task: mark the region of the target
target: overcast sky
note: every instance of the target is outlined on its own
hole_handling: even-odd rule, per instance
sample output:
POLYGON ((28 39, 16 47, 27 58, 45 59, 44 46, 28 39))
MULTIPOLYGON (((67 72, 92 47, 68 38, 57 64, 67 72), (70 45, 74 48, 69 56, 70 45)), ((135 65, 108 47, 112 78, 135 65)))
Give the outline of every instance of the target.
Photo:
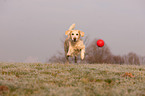
POLYGON ((63 51, 63 46, 60 39, 62 39, 65 32, 69 27, 72 23, 76 23, 76 28, 85 32, 85 36, 90 36, 90 41, 96 38, 100 38, 104 40, 106 44, 110 47, 112 53, 116 55, 121 55, 126 54, 129 52, 134 52, 140 55, 145 56, 145 0, 0 0, 0 61, 15 61, 20 62, 24 61, 28 58, 34 58, 39 60, 45 62, 47 58, 49 58, 57 53, 56 51, 60 50, 63 51))

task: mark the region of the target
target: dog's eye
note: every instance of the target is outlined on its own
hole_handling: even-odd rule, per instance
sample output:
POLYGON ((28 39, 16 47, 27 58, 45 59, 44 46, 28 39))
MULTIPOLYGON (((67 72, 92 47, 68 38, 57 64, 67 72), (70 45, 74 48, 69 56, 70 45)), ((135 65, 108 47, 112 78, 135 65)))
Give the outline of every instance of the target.
POLYGON ((74 35, 74 33, 71 34, 74 35))
POLYGON ((78 35, 77 33, 76 35, 78 35))

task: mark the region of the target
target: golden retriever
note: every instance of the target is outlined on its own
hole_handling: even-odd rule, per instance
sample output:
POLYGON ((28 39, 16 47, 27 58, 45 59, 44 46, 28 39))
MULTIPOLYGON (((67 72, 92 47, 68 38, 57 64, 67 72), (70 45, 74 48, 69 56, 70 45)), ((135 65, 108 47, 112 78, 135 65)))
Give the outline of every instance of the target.
POLYGON ((75 57, 75 63, 77 63, 77 56, 80 54, 82 61, 84 59, 85 51, 85 46, 83 42, 84 41, 79 38, 84 36, 84 32, 83 32, 79 30, 74 30, 75 24, 72 24, 69 29, 69 31, 68 29, 65 33, 65 35, 68 35, 68 37, 65 41, 64 44, 65 56, 67 60, 68 64, 69 62, 69 61, 68 57, 72 56, 70 57, 75 57))

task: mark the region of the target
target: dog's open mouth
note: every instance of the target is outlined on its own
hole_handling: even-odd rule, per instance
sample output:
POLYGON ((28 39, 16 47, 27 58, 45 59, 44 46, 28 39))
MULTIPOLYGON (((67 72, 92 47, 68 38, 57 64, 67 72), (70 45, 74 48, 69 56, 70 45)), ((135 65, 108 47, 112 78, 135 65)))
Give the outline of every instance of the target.
POLYGON ((76 38, 74 38, 74 42, 76 42, 76 38))

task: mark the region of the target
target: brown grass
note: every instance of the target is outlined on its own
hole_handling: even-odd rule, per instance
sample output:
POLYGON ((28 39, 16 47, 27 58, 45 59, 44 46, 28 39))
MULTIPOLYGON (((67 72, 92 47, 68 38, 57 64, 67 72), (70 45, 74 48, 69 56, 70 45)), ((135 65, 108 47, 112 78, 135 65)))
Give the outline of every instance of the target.
POLYGON ((0 95, 7 96, 145 96, 145 66, 129 65, 121 65, 101 64, 77 64, 79 65, 72 64, 68 65, 62 64, 52 64, 28 63, 0 63, 0 95), (121 76, 127 72, 132 74, 133 78, 126 76, 123 77, 121 76))

